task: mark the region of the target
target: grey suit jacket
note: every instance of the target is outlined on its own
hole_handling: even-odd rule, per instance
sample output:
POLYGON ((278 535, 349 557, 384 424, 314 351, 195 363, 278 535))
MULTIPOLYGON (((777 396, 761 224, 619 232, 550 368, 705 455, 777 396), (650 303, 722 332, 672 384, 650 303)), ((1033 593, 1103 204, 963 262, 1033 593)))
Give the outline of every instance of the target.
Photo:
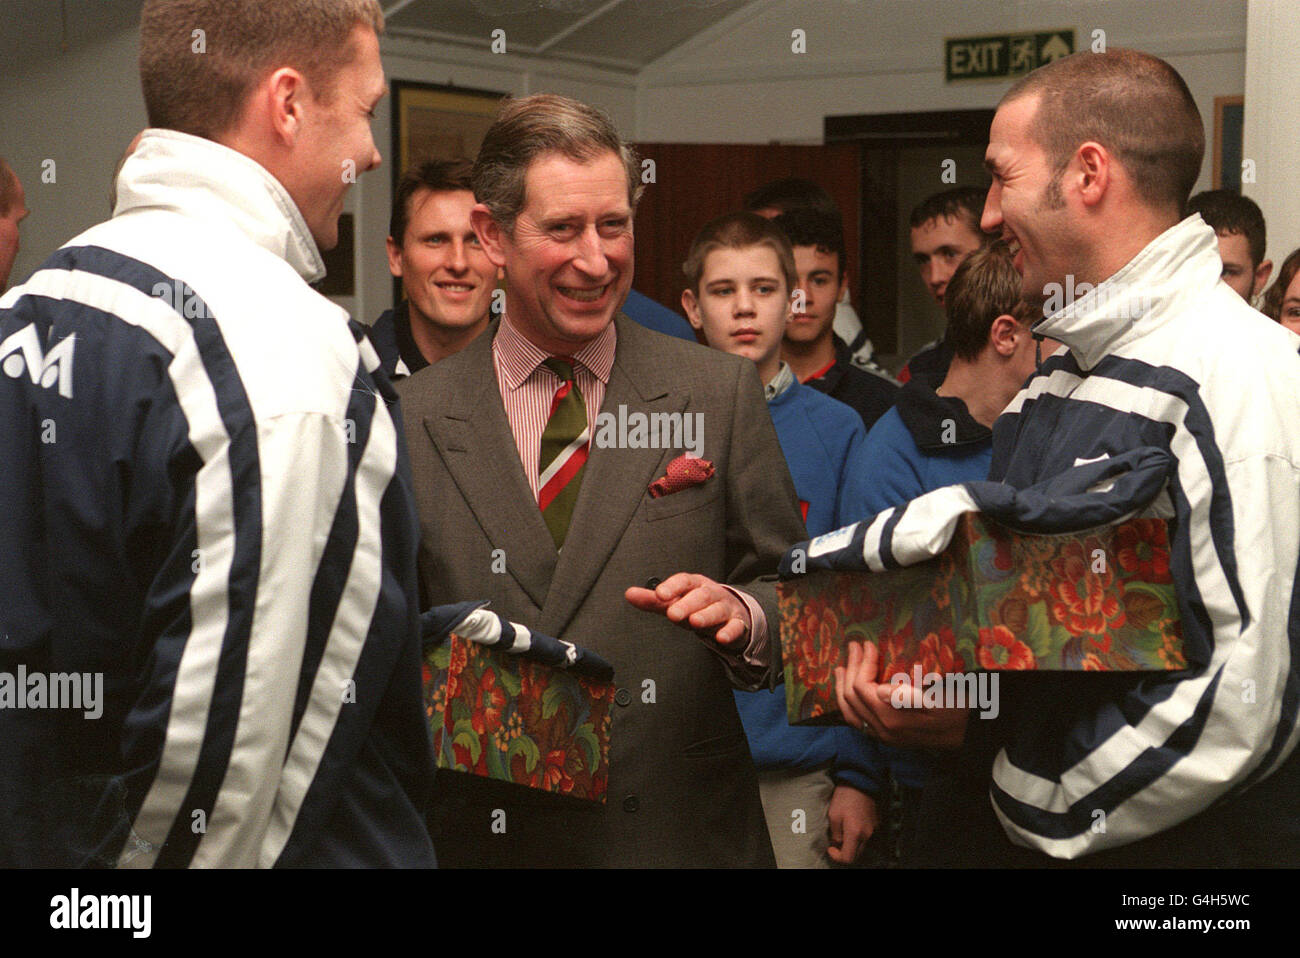
POLYGON ((624 599, 624 589, 681 571, 697 572, 747 591, 765 607, 772 645, 772 671, 751 684, 765 684, 781 669, 773 576, 782 550, 806 537, 788 470, 751 362, 645 330, 622 316, 616 318, 617 348, 601 412, 702 414, 704 456, 717 470, 704 484, 655 499, 647 489, 682 448, 602 448, 593 443, 565 546, 557 553, 525 478, 491 361, 491 330, 464 350, 399 383, 421 525, 419 567, 423 605, 487 597, 495 610, 525 625, 594 650, 614 664, 618 689, 612 729, 608 802, 603 808, 468 786, 463 775, 440 774, 431 826, 440 863, 452 866, 759 866, 773 863, 751 759, 724 663, 707 641, 657 615, 636 610, 624 599), (491 829, 494 807, 506 811, 504 835, 491 829))

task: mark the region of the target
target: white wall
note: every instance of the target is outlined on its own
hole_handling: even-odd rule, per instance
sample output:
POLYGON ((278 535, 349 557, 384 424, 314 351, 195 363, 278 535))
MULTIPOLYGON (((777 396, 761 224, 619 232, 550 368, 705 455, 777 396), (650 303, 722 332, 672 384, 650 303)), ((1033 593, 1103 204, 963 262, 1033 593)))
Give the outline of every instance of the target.
POLYGON ((138 30, 128 30, 26 68, 20 75, 0 77, 0 154, 8 159, 23 184, 30 215, 19 229, 21 246, 9 284, 19 284, 52 252, 79 232, 108 217, 110 180, 117 162, 130 139, 146 124, 137 68, 138 30), (42 182, 47 160, 53 160, 53 182, 42 182))
MULTIPOLYGON (((771 0, 751 5, 651 64, 639 75, 638 132, 645 141, 820 143, 824 116, 994 107, 1009 81, 944 83, 943 38, 1074 27, 1077 49, 1087 49, 1094 29, 1103 29, 1107 46, 1132 46, 1163 57, 1185 76, 1213 138, 1213 97, 1244 92, 1246 0, 1131 0, 1125 3, 1076 0, 771 0), (806 31, 806 53, 791 52, 794 29, 806 31)), ((1198 189, 1208 188, 1211 174, 1208 159, 1198 189)))
POLYGON ((1256 201, 1264 212, 1267 224, 1267 256, 1273 260, 1275 278, 1287 254, 1300 246, 1300 138, 1297 134, 1296 104, 1300 99, 1300 75, 1295 66, 1296 46, 1300 39, 1300 18, 1294 0, 1250 0, 1251 72, 1245 103, 1243 158, 1256 160, 1256 182, 1243 184, 1243 193, 1256 201))

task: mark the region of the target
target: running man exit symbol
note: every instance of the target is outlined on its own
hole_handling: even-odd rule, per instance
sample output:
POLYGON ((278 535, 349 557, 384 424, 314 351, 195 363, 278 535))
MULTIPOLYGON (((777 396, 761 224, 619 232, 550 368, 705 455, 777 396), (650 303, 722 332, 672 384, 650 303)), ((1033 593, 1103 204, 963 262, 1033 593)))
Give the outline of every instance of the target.
POLYGON ((1072 28, 1045 32, 951 38, 945 40, 945 81, 1004 79, 1022 76, 1036 68, 1073 52, 1075 47, 1075 32, 1072 28))

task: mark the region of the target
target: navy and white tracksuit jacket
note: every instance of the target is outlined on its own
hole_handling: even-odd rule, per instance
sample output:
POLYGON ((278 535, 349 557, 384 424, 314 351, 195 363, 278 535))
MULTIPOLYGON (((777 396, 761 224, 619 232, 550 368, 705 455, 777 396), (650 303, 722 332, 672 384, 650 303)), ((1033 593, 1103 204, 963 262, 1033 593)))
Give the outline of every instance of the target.
MULTIPOLYGON (((1262 783, 1290 757, 1300 734, 1300 590, 1300 338, 1253 310, 1220 280, 1221 266, 1215 233, 1195 215, 1164 232, 1106 282, 1037 324, 1034 330, 1067 346, 1045 361, 995 424, 991 480, 1006 483, 1003 499, 1059 529, 1069 516, 1051 487, 1085 464, 1161 468, 1153 453, 1168 455, 1168 476, 1142 514, 1170 521, 1171 568, 1178 594, 1189 671, 1093 685, 1005 681, 988 797, 1010 842, 1065 860, 1144 841, 1262 783), (1044 495, 1017 498, 1011 493, 1031 487, 1044 495)), ((855 550, 875 566, 918 561, 940 547, 956 491, 980 509, 981 483, 922 496, 899 515, 888 515, 822 543, 817 567, 855 550)), ((1242 824, 1294 840, 1300 821, 1300 794, 1269 803, 1274 819, 1242 824)), ((1103 507, 1083 523, 1123 519, 1113 493, 1089 500, 1103 507)), ((1278 781, 1294 781, 1293 761, 1278 781)))
POLYGON ((421 700, 415 513, 395 394, 377 367, 379 358, 344 313, 306 285, 324 275, 319 253, 295 204, 279 182, 253 160, 205 139, 152 129, 121 171, 115 216, 69 242, 0 302, 0 467, 7 505, 0 513, 0 673, 98 673, 103 675, 103 716, 86 719, 84 710, 0 708, 0 865, 431 865, 435 859, 422 819, 433 759, 421 700))

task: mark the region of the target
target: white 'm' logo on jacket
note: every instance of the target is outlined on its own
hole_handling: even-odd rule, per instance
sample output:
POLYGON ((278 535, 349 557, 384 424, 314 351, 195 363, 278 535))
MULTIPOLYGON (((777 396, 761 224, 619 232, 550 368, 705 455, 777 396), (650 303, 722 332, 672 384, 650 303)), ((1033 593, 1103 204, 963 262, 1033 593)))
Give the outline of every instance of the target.
POLYGON ((42 347, 36 325, 32 323, 8 336, 0 344, 0 369, 11 378, 18 379, 26 369, 33 383, 45 388, 51 388, 57 383, 60 395, 71 400, 73 394, 72 367, 76 333, 69 335, 45 353, 42 347))

